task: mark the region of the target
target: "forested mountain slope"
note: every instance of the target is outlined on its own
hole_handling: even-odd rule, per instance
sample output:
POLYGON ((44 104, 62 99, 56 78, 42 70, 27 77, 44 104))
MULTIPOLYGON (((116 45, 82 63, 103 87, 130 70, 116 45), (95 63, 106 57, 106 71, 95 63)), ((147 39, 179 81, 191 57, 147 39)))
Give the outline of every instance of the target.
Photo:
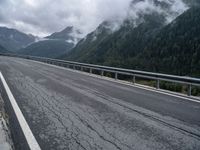
POLYGON ((145 47, 145 51, 141 54, 134 60, 132 64, 138 68, 151 71, 170 73, 182 75, 193 75, 200 76, 200 7, 193 7, 175 20, 170 24, 162 29, 156 37, 145 47))

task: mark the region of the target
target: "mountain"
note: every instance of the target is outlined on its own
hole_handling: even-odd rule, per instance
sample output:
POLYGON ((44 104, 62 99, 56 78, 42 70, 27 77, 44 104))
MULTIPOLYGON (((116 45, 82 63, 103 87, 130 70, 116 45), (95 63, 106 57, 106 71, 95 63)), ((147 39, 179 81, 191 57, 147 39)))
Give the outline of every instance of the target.
POLYGON ((159 30, 169 22, 169 20, 173 20, 175 18, 182 12, 179 11, 183 8, 179 8, 179 10, 174 10, 173 6, 176 1, 150 0, 145 1, 143 0, 133 0, 130 6, 129 12, 127 17, 122 24, 118 25, 118 28, 114 27, 117 22, 110 21, 106 21, 99 25, 99 27, 93 32, 89 34, 83 39, 67 54, 60 57, 62 59, 71 60, 90 63, 107 65, 132 68, 133 65, 126 63, 131 59, 143 51, 145 45, 157 34, 159 30))
POLYGON ((35 37, 31 35, 28 35, 19 31, 15 29, 11 29, 6 27, 0 27, 0 45, 1 45, 10 51, 14 52, 21 48, 22 48, 35 41, 35 37))
POLYGON ((18 51, 19 54, 27 55, 38 56, 43 57, 54 58, 58 57, 71 50, 72 47, 74 46, 73 43, 69 43, 64 40, 58 40, 54 39, 56 40, 45 40, 37 42, 34 43, 18 51))
MULTIPOLYGON (((95 51, 97 46, 103 41, 106 40, 109 35, 112 34, 112 33, 108 25, 109 25, 109 22, 103 22, 95 31, 87 35, 87 37, 86 37, 79 42, 73 50, 73 51, 70 52, 69 57, 71 59, 73 59, 81 61, 81 59, 85 60, 92 59, 91 54, 92 56, 94 52, 92 51, 95 51), (80 57, 83 56, 83 58, 80 57), (85 58, 86 57, 88 58, 85 58)), ((95 55, 93 58, 94 59, 96 59, 95 55)))
POLYGON ((73 60, 90 63, 107 65, 124 67, 125 62, 129 57, 133 57, 139 53, 144 47, 146 42, 156 34, 158 29, 159 29, 163 26, 164 18, 156 13, 152 13, 152 14, 144 16, 146 21, 142 23, 136 27, 133 26, 131 21, 127 20, 119 30, 115 32, 112 32, 108 25, 104 23, 99 26, 95 31, 90 34, 84 39, 77 44, 77 45, 71 52, 61 58, 69 60, 73 60))
POLYGON ((162 29, 159 33, 145 48, 144 52, 137 57, 132 63, 139 68, 145 70, 153 71, 158 72, 171 73, 180 75, 195 76, 200 76, 200 19, 200 7, 193 7, 187 11, 180 16, 170 24, 162 29))

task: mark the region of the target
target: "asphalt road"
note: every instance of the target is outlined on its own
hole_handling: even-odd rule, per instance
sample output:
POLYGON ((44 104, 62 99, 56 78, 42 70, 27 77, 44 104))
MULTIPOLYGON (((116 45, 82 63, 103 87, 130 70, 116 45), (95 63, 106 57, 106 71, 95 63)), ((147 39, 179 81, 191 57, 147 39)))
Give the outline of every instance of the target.
POLYGON ((200 103, 198 103, 171 96, 137 88, 106 80, 93 77, 80 73, 32 61, 16 58, 0 57, 0 70, 3 74, 32 131, 42 149, 47 150, 63 150, 63 149, 78 150, 151 150, 159 149, 166 150, 170 149, 179 150, 200 150, 200 103))

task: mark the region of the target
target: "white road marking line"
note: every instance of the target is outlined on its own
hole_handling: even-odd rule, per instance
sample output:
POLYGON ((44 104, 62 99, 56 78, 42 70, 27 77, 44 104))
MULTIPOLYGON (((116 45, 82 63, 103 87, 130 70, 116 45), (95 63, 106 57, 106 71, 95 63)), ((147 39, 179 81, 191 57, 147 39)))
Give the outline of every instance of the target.
MULTIPOLYGON (((64 67, 51 64, 49 64, 33 60, 30 60, 24 59, 28 61, 33 61, 40 64, 46 65, 60 69, 67 70, 72 72, 76 72, 77 73, 82 74, 93 77, 109 81, 116 83, 119 83, 120 84, 129 86, 141 89, 154 92, 161 94, 162 94, 174 97, 179 98, 182 100, 186 100, 198 103, 200 103, 200 99, 198 100, 188 97, 185 95, 183 95, 169 91, 166 90, 166 93, 165 90, 159 89, 154 89, 153 87, 149 87, 144 85, 136 84, 132 84, 130 81, 130 83, 125 81, 119 80, 117 80, 103 76, 92 74, 85 72, 77 70, 75 70, 67 68, 64 67)), ((19 59, 21 59, 20 57, 19 59)))
POLYGON ((0 78, 7 93, 7 94, 12 106, 15 113, 19 122, 21 128, 23 132, 28 144, 30 149, 33 150, 41 150, 41 149, 32 132, 23 115, 13 95, 9 87, 6 82, 5 78, 4 78, 2 73, 0 71, 0 78))

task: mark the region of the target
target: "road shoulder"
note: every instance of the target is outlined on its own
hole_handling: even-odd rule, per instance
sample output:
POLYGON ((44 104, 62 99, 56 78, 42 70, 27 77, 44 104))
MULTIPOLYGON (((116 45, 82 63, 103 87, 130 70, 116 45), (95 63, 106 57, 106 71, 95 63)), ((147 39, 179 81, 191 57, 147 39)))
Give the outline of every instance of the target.
POLYGON ((2 98, 1 97, 0 95, 0 150, 14 150, 13 142, 12 141, 10 131, 8 126, 8 122, 6 121, 9 120, 5 118, 7 118, 4 109, 4 103, 2 98))

